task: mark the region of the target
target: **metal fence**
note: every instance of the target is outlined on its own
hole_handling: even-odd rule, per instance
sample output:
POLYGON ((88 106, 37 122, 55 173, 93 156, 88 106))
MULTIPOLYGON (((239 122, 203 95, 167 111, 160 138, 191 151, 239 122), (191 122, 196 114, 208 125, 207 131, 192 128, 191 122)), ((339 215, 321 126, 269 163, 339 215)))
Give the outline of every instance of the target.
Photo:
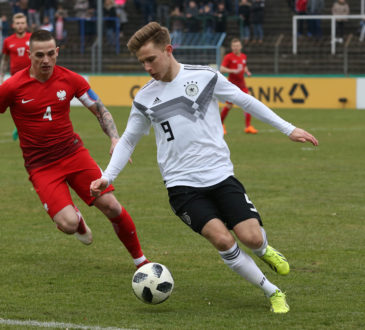
POLYGON ((218 68, 221 62, 221 48, 227 33, 172 33, 172 44, 174 48, 174 54, 179 61, 184 63, 193 64, 211 65, 214 64, 218 68))

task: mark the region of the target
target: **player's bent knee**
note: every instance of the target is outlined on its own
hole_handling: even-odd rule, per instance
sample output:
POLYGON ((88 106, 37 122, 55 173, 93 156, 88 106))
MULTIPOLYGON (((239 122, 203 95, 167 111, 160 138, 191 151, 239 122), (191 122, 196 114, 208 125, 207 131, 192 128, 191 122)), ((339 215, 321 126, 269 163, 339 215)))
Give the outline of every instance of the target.
POLYGON ((73 215, 68 214, 66 215, 60 215, 54 218, 54 221, 57 225, 64 233, 69 234, 73 234, 77 231, 79 224, 79 219, 76 213, 73 215))
POLYGON ((262 236, 261 233, 251 233, 251 235, 248 235, 246 236, 242 239, 240 239, 242 243, 243 243, 248 247, 252 249, 257 249, 261 247, 263 245, 264 241, 262 236))
POLYGON ((257 235, 253 235, 251 238, 249 243, 250 247, 255 249, 260 248, 263 244, 263 240, 262 236, 257 235))
POLYGON ((226 251, 230 249, 234 244, 235 241, 231 234, 224 233, 216 233, 212 239, 210 240, 213 245, 220 251, 226 251))

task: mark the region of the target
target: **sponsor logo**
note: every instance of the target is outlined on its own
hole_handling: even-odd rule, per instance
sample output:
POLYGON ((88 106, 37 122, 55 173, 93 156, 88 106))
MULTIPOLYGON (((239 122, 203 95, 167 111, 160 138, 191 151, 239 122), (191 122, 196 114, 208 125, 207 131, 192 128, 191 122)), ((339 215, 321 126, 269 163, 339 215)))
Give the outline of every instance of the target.
POLYGON ((294 83, 289 93, 292 103, 297 104, 301 104, 305 103, 306 99, 308 98, 309 94, 307 90, 305 85, 301 83, 294 83))
POLYGON ((153 103, 153 105, 157 104, 161 102, 163 102, 157 97, 156 97, 153 103))
POLYGON ((189 215, 188 216, 187 212, 185 212, 180 216, 183 221, 188 225, 191 226, 191 219, 189 215))
POLYGON ((35 99, 26 100, 22 99, 22 104, 25 104, 34 100, 35 99))

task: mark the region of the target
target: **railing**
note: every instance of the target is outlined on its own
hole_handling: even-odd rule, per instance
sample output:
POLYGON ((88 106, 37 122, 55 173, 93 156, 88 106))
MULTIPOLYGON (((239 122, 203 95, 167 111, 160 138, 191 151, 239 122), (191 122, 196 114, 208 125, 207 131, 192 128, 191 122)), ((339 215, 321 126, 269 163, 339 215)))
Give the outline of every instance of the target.
MULTIPOLYGON (((181 22, 182 23, 184 27, 184 31, 189 29, 190 24, 195 20, 198 23, 199 27, 196 32, 198 33, 203 32, 208 32, 206 31, 210 29, 211 26, 213 30, 215 25, 214 25, 216 21, 216 17, 212 15, 198 15, 191 18, 187 18, 183 16, 171 16, 167 18, 167 24, 166 24, 170 31, 172 30, 171 23, 176 20, 181 22)), ((243 24, 243 19, 239 16, 234 15, 236 16, 226 16, 227 24, 227 26, 229 21, 237 21, 240 33, 241 33, 243 24)), ((210 32, 214 32, 215 31, 210 31, 210 32)), ((242 34, 241 37, 243 37, 242 34)))
POLYGON ((175 37, 172 33, 172 44, 175 50, 185 50, 191 52, 198 50, 210 50, 215 51, 215 60, 217 68, 219 68, 221 61, 221 47, 226 36, 226 33, 180 33, 182 34, 175 37))
POLYGON ((348 74, 348 49, 351 41, 353 37, 353 34, 352 34, 348 35, 348 36, 344 46, 344 75, 347 76, 348 74))
POLYGON ((293 15, 293 27, 292 31, 293 45, 293 54, 297 54, 297 26, 298 20, 331 20, 331 54, 334 55, 336 54, 336 19, 346 19, 365 20, 365 15, 293 15))
POLYGON ((279 74, 279 48, 284 37, 284 34, 280 34, 278 38, 275 43, 274 48, 274 72, 275 74, 279 74))

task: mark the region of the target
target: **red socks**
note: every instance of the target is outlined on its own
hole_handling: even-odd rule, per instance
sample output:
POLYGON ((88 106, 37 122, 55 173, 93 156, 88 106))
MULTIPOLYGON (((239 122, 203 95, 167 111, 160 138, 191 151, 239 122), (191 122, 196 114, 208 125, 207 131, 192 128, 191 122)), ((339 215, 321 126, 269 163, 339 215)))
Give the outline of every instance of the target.
MULTIPOLYGON (((222 125, 224 121, 230 110, 230 109, 225 106, 222 110, 220 115, 221 117, 222 125)), ((251 114, 245 112, 245 123, 246 127, 249 127, 251 123, 251 114)))
POLYGON ((224 121, 230 110, 229 108, 225 106, 222 110, 220 115, 221 117, 222 125, 224 121))
POLYGON ((142 257, 143 253, 141 249, 140 243, 137 236, 135 224, 125 208, 122 207, 122 213, 117 217, 109 220, 111 221, 115 231, 117 235, 120 240, 125 246, 133 258, 136 259, 142 257))
POLYGON ((245 122, 246 128, 250 126, 251 122, 251 114, 250 114, 246 112, 245 113, 245 122))
POLYGON ((80 211, 75 207, 74 206, 77 215, 79 219, 79 225, 77 229, 77 233, 81 234, 82 235, 86 233, 86 229, 84 220, 80 211))

